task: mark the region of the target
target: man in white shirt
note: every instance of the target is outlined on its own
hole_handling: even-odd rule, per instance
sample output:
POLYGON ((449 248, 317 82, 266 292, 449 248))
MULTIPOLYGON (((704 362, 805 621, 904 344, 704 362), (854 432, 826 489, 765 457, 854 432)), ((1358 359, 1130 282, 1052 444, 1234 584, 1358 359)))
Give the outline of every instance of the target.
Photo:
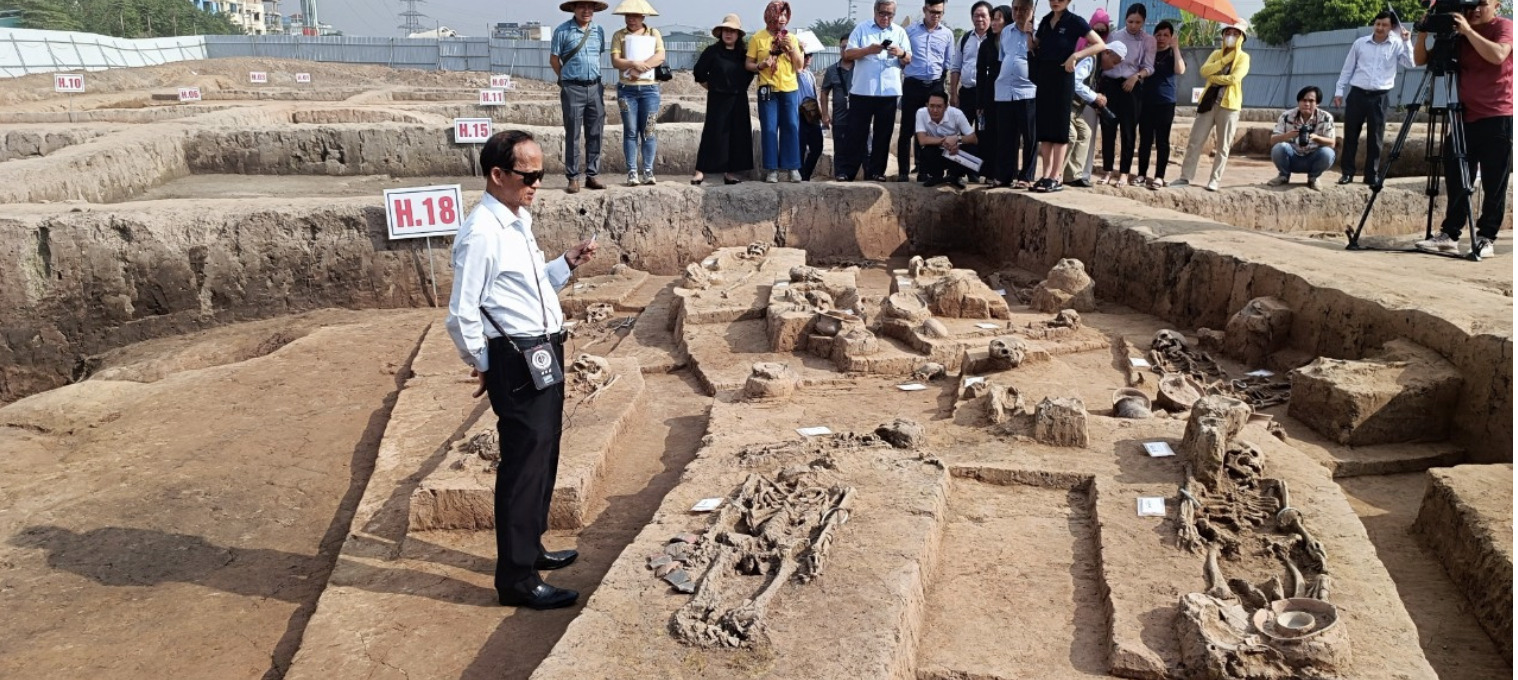
POLYGON ((902 72, 912 59, 908 37, 905 29, 893 23, 897 4, 891 0, 875 0, 873 20, 859 24, 851 34, 842 58, 854 60, 854 71, 850 89, 850 104, 848 142, 851 148, 847 158, 855 167, 841 168, 837 178, 843 182, 852 179, 860 162, 866 165, 865 177, 871 181, 884 182, 891 135, 895 122, 898 99, 902 93, 902 72))
POLYGON ((947 94, 936 91, 930 94, 926 106, 917 112, 915 121, 916 141, 922 150, 918 161, 924 175, 923 186, 934 187, 945 182, 945 171, 947 171, 947 182, 958 189, 966 188, 962 178, 968 168, 945 156, 960 153, 962 145, 977 143, 976 131, 962 111, 949 105, 947 94))
POLYGON ((573 269, 593 258, 597 247, 593 240, 582 242, 551 262, 546 262, 532 232, 532 219, 528 211, 544 174, 542 149, 529 133, 513 129, 494 134, 481 150, 480 165, 487 177, 486 194, 456 235, 453 250, 454 282, 445 326, 478 385, 475 396, 487 393, 498 420, 500 463, 497 473, 494 505, 498 558, 495 583, 501 605, 548 609, 571 606, 579 593, 543 583, 537 571, 567 567, 578 557, 574 550, 547 552, 540 541, 548 526, 548 512, 555 483, 563 407, 563 314, 555 292, 567 284, 573 269))
MULTIPOLYGON (((979 104, 980 100, 977 68, 979 48, 989 36, 991 4, 985 0, 977 0, 971 8, 972 30, 965 33, 960 37, 950 62, 948 95, 950 106, 959 108, 979 132, 982 126, 982 115, 989 116, 993 115, 991 111, 981 112, 979 104)), ((971 153, 977 155, 978 144, 966 149, 971 153)), ((970 173, 972 181, 976 180, 978 173, 970 173)), ((994 88, 994 83, 985 83, 986 88, 994 88)))
POLYGON ((1413 51, 1408 40, 1410 33, 1405 29, 1400 29, 1400 35, 1393 33, 1393 13, 1383 10, 1373 21, 1373 34, 1359 38, 1351 46, 1335 88, 1333 106, 1344 107, 1345 136, 1339 184, 1350 184, 1354 179, 1361 126, 1368 126, 1368 143, 1365 154, 1364 179, 1366 184, 1374 183, 1383 146, 1383 138, 1390 91, 1394 86, 1398 66, 1414 68, 1413 51))

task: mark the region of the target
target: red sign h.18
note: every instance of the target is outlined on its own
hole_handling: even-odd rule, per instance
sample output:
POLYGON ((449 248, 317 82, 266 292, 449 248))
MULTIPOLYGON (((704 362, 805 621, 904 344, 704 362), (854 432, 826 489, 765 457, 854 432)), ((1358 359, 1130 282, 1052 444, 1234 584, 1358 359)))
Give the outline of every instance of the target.
POLYGON ((62 93, 81 93, 85 91, 84 84, 84 77, 80 74, 64 74, 60 73, 54 75, 55 92, 62 93))
POLYGON ((389 239, 399 239, 449 235, 456 233, 464 220, 461 186, 456 184, 388 190, 384 192, 389 239))

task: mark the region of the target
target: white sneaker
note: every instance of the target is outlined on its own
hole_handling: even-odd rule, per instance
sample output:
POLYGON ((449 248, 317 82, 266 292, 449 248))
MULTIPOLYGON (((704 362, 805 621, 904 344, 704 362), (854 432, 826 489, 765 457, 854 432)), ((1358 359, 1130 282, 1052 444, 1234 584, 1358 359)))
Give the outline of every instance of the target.
POLYGON ((1495 253, 1493 240, 1482 237, 1478 237, 1476 241, 1476 253, 1478 258, 1485 258, 1492 257, 1495 253))
POLYGON ((765 176, 764 183, 778 183, 778 175, 777 171, 768 171, 765 176))
POLYGON ((649 172, 643 175, 642 184, 647 185, 652 185, 656 184, 657 180, 652 172, 649 172))
POLYGON ((1430 239, 1419 241, 1414 244, 1415 249, 1426 252, 1447 253, 1454 253, 1459 251, 1459 246, 1457 242, 1445 233, 1440 233, 1430 239))
POLYGON ((789 170, 789 181, 793 183, 799 183, 803 181, 801 174, 798 170, 789 170))
POLYGON ((1219 189, 1219 184, 1215 181, 1211 181, 1205 187, 1207 191, 1212 192, 1217 192, 1219 189))
POLYGON ((640 182, 639 176, 636 170, 630 170, 627 175, 626 186, 638 186, 640 182))

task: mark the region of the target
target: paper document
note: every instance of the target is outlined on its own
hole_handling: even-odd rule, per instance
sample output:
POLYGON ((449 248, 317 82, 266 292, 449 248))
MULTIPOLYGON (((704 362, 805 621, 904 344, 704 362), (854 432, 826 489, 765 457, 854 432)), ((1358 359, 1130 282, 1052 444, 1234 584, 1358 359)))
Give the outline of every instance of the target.
POLYGON ((817 436, 831 434, 832 432, 827 426, 816 426, 814 427, 809 427, 797 428, 796 431, 803 436, 817 436))
POLYGON ((709 512, 714 510, 721 505, 723 498, 709 498, 703 499, 696 503, 692 508, 691 512, 709 512))
POLYGON ((1151 366, 1150 362, 1144 358, 1130 357, 1129 361, 1133 368, 1150 368, 1151 366))
POLYGON ((897 388, 902 391, 918 391, 927 390, 926 386, 919 383, 909 383, 907 384, 897 385, 897 388))
POLYGON ((1272 371, 1263 369, 1247 372, 1245 376, 1254 377, 1270 377, 1274 375, 1272 371))
MULTIPOLYGON (((632 61, 642 61, 650 59, 654 56, 656 48, 656 39, 650 35, 626 35, 624 39, 623 58, 632 61)), ((654 72, 651 68, 635 78, 636 80, 654 82, 654 72)), ((630 71, 626 74, 631 77, 630 71)))
POLYGON ((947 159, 956 163, 974 172, 979 172, 982 165, 982 160, 961 149, 957 153, 951 154, 945 150, 943 154, 947 159))
POLYGON ((991 323, 976 323, 975 326, 981 329, 997 329, 1001 327, 997 324, 991 323))
POLYGON ((1144 442, 1143 446, 1147 454, 1151 457, 1169 457, 1177 455, 1167 442, 1144 442))
POLYGON ((1138 516, 1143 517, 1166 517, 1165 499, 1161 497, 1141 497, 1137 499, 1137 506, 1138 516))

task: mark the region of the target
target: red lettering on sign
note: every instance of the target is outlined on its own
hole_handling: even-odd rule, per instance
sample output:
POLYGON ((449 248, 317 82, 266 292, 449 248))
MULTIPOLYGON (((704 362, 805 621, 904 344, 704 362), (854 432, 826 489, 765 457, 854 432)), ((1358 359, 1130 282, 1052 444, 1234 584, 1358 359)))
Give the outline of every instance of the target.
POLYGON ((418 225, 413 217, 411 200, 402 198, 394 201, 394 206, 395 222, 398 227, 406 228, 418 225))
POLYGON ((439 209, 439 218, 443 224, 451 224, 457 219, 457 215, 452 197, 444 195, 440 197, 438 201, 439 209))

